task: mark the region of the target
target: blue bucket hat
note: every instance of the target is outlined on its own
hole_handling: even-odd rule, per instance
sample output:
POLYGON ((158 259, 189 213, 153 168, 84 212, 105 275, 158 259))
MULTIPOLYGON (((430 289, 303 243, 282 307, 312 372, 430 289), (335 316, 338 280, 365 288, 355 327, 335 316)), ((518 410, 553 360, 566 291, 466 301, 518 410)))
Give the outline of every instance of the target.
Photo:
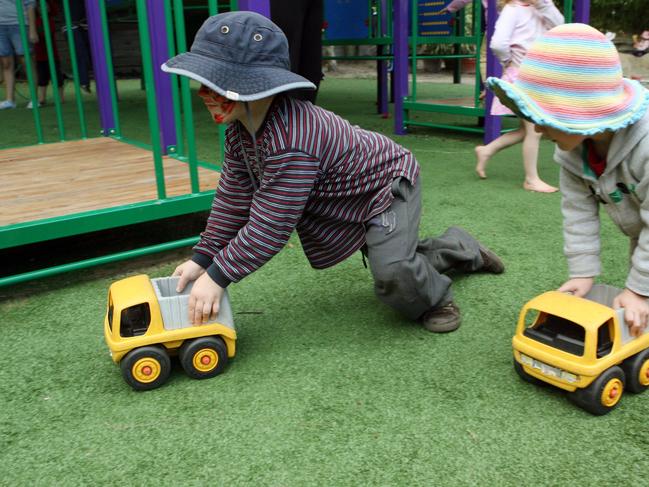
POLYGON ((163 71, 192 78, 226 98, 237 101, 253 101, 294 89, 316 89, 315 85, 303 77, 290 71, 290 62, 288 44, 286 37, 279 27, 267 18, 254 12, 246 11, 239 11, 220 14, 208 18, 199 29, 189 52, 182 53, 170 59, 160 67, 163 71))

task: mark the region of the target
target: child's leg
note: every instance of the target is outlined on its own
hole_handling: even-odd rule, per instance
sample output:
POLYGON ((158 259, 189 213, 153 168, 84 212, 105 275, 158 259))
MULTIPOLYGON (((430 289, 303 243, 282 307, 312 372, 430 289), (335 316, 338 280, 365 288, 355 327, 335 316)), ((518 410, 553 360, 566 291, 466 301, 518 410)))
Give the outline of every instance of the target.
POLYGON ((520 128, 514 131, 504 133, 486 145, 476 146, 475 151, 477 162, 475 169, 476 172, 480 178, 485 179, 486 177, 486 167, 489 159, 501 150, 518 143, 524 139, 525 131, 522 125, 520 128))
POLYGON ((39 84, 38 89, 38 100, 40 104, 45 104, 47 96, 47 86, 40 86, 39 84))
POLYGON ((11 101, 9 102, 14 102, 15 87, 14 62, 14 56, 4 56, 0 58, 2 65, 3 74, 5 82, 5 99, 11 101))
POLYGON ((525 174, 524 189, 532 191, 548 193, 555 192, 559 189, 549 185, 540 179, 537 169, 538 155, 540 141, 542 134, 536 132, 534 126, 531 122, 523 121, 525 136, 523 140, 523 144, 522 151, 525 174))
POLYGON ((393 184, 394 201, 389 208, 366 223, 366 233, 367 255, 374 282, 374 287, 377 298, 412 320, 417 320, 427 311, 448 304, 452 299, 450 278, 438 272, 426 256, 417 252, 421 203, 420 186, 417 182, 413 187, 403 177, 393 184))
POLYGON ((453 270, 461 272, 474 272, 478 271, 500 273, 505 269, 498 269, 503 264, 498 257, 485 247, 473 236, 462 228, 453 226, 449 228, 440 236, 420 240, 417 247, 417 252, 426 256, 436 270, 441 273, 453 270), (488 255, 494 256, 489 259, 488 255))
POLYGON ((45 105, 47 96, 47 87, 50 82, 50 77, 49 66, 47 61, 36 61, 37 82, 38 86, 38 102, 45 105))

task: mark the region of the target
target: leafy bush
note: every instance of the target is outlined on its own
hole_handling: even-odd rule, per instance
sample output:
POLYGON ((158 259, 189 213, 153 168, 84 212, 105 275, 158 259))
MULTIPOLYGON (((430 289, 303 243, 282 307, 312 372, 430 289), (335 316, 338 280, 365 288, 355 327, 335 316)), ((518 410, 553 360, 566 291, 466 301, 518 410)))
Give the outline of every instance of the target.
POLYGON ((649 2, 646 0, 591 0, 591 5, 590 9, 591 17, 591 25, 603 31, 612 31, 618 33, 624 33, 628 34, 639 33, 645 30, 649 29, 649 2))

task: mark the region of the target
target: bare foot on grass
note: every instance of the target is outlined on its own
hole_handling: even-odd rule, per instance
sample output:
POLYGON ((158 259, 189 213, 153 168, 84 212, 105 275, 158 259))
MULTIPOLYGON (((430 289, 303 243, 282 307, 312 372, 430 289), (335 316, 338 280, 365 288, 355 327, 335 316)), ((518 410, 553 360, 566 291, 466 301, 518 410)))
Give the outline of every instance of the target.
POLYGON ((553 193, 559 190, 557 187, 551 186, 539 179, 531 182, 525 181, 523 185, 524 189, 528 191, 538 192, 543 193, 553 193))
POLYGON ((491 156, 488 151, 486 146, 475 146, 475 153, 477 161, 476 165, 475 170, 478 176, 482 179, 486 179, 486 167, 489 160, 491 156))

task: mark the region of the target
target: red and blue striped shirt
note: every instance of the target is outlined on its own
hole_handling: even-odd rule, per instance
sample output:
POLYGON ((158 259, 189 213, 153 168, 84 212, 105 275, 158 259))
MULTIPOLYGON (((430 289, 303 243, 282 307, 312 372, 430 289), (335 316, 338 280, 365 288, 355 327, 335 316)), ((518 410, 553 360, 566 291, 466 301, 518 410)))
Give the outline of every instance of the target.
POLYGON ((257 136, 257 155, 250 135, 239 122, 230 125, 226 131, 225 152, 222 172, 205 230, 194 250, 193 260, 206 268, 213 280, 223 287, 240 280, 260 267, 281 250, 294 230, 298 232, 306 256, 314 268, 325 268, 337 264, 361 248, 365 241, 364 223, 387 208, 392 201, 391 184, 396 177, 404 177, 414 183, 418 177, 419 167, 412 153, 385 136, 358 128, 333 113, 311 104, 280 95, 275 99, 257 136), (243 150, 251 165, 251 172, 247 170, 243 150))

